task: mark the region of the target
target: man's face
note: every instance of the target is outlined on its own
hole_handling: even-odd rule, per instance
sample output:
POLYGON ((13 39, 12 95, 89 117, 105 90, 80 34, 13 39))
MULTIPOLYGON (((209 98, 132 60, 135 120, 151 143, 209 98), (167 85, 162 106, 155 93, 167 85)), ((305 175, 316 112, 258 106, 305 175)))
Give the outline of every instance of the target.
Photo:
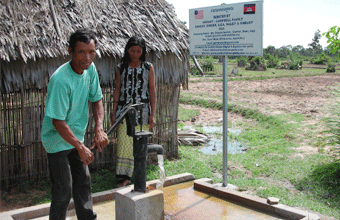
POLYGON ((68 49, 69 53, 70 54, 72 58, 71 65, 73 70, 78 74, 82 74, 84 70, 88 69, 93 61, 95 57, 96 52, 95 51, 95 43, 93 39, 88 43, 86 43, 79 41, 78 40, 73 51, 72 50, 71 48, 68 49))

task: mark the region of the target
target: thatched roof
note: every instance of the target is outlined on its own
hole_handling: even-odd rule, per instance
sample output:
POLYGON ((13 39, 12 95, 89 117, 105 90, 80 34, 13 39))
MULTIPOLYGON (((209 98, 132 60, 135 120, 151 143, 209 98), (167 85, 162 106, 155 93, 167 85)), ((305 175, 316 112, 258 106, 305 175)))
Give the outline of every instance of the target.
POLYGON ((152 51, 158 54, 170 52, 180 56, 183 51, 188 51, 189 47, 189 38, 188 31, 185 25, 177 18, 173 7, 163 0, 0 0, 0 59, 7 62, 14 60, 35 60, 39 58, 52 58, 60 56, 67 55, 67 42, 70 34, 80 27, 87 27, 91 28, 97 32, 99 43, 98 52, 99 56, 106 55, 117 57, 122 56, 124 47, 128 38, 136 34, 140 35, 146 39, 148 51, 152 51))

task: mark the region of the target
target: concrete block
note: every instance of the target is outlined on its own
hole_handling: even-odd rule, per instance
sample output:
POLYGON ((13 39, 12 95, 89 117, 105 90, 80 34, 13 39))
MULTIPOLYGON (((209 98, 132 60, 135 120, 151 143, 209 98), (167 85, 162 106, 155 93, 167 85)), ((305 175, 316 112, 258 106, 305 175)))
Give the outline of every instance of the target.
POLYGON ((276 204, 278 204, 280 199, 273 197, 268 197, 267 199, 267 203, 271 205, 276 204))
POLYGON ((136 192, 131 192, 131 188, 123 188, 125 189, 118 190, 115 194, 115 206, 116 220, 127 220, 125 219, 134 220, 164 220, 164 196, 162 190, 152 190, 146 193, 136 192))

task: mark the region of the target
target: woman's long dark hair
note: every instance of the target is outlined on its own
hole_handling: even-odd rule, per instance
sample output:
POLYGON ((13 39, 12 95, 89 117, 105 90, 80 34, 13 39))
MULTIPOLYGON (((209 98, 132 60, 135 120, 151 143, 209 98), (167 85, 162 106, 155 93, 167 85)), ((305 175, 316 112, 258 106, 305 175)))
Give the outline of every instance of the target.
POLYGON ((122 57, 122 62, 125 63, 129 63, 131 59, 130 58, 127 50, 131 47, 134 46, 140 46, 142 49, 142 54, 140 58, 140 59, 143 63, 145 61, 146 49, 146 44, 144 39, 138 36, 132 36, 128 41, 125 47, 124 54, 123 59, 122 57))

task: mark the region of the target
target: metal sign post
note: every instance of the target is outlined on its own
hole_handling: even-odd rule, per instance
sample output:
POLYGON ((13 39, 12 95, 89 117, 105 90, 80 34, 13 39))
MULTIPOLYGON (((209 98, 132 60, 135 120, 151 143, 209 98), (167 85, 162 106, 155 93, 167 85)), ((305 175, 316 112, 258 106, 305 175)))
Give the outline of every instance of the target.
POLYGON ((227 56, 223 56, 223 186, 226 187, 227 185, 227 165, 228 145, 228 133, 227 135, 228 129, 228 105, 227 107, 228 101, 228 89, 227 85, 228 77, 228 60, 227 56))
POLYGON ((227 106, 228 90, 227 83, 228 73, 228 61, 227 56, 263 56, 263 0, 231 4, 227 4, 215 6, 189 9, 189 24, 190 46, 190 55, 195 56, 203 55, 204 56, 223 56, 223 143, 223 186, 227 187, 227 163, 228 141, 227 135, 228 129, 228 110, 227 106))

